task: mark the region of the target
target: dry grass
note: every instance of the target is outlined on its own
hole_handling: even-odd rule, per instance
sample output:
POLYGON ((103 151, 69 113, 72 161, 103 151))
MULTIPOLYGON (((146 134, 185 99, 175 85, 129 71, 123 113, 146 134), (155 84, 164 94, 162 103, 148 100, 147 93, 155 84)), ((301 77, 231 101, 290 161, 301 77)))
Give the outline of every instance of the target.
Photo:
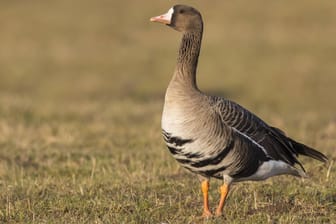
MULTIPOLYGON (((236 184, 231 192, 225 208, 225 217, 206 221, 199 218, 202 203, 196 178, 179 167, 166 150, 160 134, 160 119, 164 92, 173 70, 180 34, 160 25, 148 23, 149 17, 162 13, 178 1, 152 1, 145 4, 139 1, 50 1, 34 0, 29 2, 5 1, 0 4, 0 223, 204 223, 332 223, 336 223, 336 162, 324 166, 317 162, 304 158, 303 162, 311 178, 303 181, 285 176, 273 178, 261 183, 248 182, 236 184)), ((328 155, 333 162, 336 158, 336 103, 334 99, 336 82, 336 3, 330 0, 284 1, 255 0, 251 1, 182 1, 196 6, 202 11, 206 26, 198 78, 201 89, 228 97, 244 105, 272 124, 284 129, 290 136, 315 147, 328 155)), ((217 203, 219 182, 213 180, 210 199, 212 208, 217 203)))

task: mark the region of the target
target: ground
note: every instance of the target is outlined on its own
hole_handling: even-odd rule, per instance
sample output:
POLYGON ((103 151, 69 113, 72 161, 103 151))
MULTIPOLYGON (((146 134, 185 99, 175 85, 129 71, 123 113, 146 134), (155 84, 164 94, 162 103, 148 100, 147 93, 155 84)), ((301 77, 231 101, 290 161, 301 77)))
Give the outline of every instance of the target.
MULTIPOLYGON (((182 169, 165 148, 161 134, 160 121, 165 89, 174 69, 180 34, 165 26, 148 22, 149 18, 167 11, 176 1, 152 1, 144 3, 136 0, 114 1, 65 1, 2 1, 0 5, 0 223, 242 223, 336 223, 336 142, 336 102, 335 97, 336 75, 336 2, 328 0, 291 0, 278 1, 258 0, 247 2, 242 0, 214 1, 181 1, 196 6, 203 14, 205 31, 198 73, 199 88, 206 92, 232 99, 257 114, 267 122, 284 130, 288 135, 325 153, 331 159, 327 165, 300 156, 310 178, 303 180, 288 176, 275 177, 263 182, 242 182, 234 185, 227 201, 223 217, 206 220, 201 219, 202 203, 199 182, 194 175, 182 169)), ((211 180, 210 204, 213 209, 218 202, 220 181, 211 180)))

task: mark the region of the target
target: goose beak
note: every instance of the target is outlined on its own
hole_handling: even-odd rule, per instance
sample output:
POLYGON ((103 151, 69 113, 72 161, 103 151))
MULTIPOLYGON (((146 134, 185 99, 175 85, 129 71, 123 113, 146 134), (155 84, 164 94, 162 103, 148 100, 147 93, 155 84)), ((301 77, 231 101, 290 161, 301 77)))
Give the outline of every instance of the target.
POLYGON ((172 22, 171 21, 172 15, 174 11, 172 7, 168 12, 159 16, 154 17, 150 18, 150 21, 153 22, 157 22, 168 25, 172 22))
POLYGON ((153 22, 157 22, 168 25, 169 23, 170 25, 170 21, 167 17, 166 14, 164 14, 162 15, 150 18, 150 21, 153 22))

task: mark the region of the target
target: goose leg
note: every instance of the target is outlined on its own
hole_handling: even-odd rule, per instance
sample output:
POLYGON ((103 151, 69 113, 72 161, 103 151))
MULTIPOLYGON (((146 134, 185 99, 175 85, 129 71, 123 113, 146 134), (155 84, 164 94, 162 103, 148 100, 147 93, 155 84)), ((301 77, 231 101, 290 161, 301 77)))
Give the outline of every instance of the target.
POLYGON ((220 188, 220 192, 221 196, 220 197, 220 201, 218 206, 216 210, 216 216, 221 216, 223 212, 222 213, 223 209, 224 205, 225 205, 225 201, 227 197, 229 190, 229 185, 228 183, 224 183, 220 188))
POLYGON ((206 217, 211 217, 212 215, 209 209, 208 197, 209 185, 209 180, 203 180, 201 183, 201 187, 203 195, 203 202, 204 206, 203 215, 201 216, 206 217))

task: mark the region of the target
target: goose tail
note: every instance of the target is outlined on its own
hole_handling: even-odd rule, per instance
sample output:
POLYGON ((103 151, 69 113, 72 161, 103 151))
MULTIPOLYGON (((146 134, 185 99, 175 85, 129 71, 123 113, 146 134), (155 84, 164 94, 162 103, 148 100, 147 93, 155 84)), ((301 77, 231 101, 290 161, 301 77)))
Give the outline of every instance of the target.
POLYGON ((303 155, 320 161, 325 163, 329 160, 328 159, 325 155, 318 151, 301 143, 299 143, 291 139, 291 142, 299 155, 303 155))

